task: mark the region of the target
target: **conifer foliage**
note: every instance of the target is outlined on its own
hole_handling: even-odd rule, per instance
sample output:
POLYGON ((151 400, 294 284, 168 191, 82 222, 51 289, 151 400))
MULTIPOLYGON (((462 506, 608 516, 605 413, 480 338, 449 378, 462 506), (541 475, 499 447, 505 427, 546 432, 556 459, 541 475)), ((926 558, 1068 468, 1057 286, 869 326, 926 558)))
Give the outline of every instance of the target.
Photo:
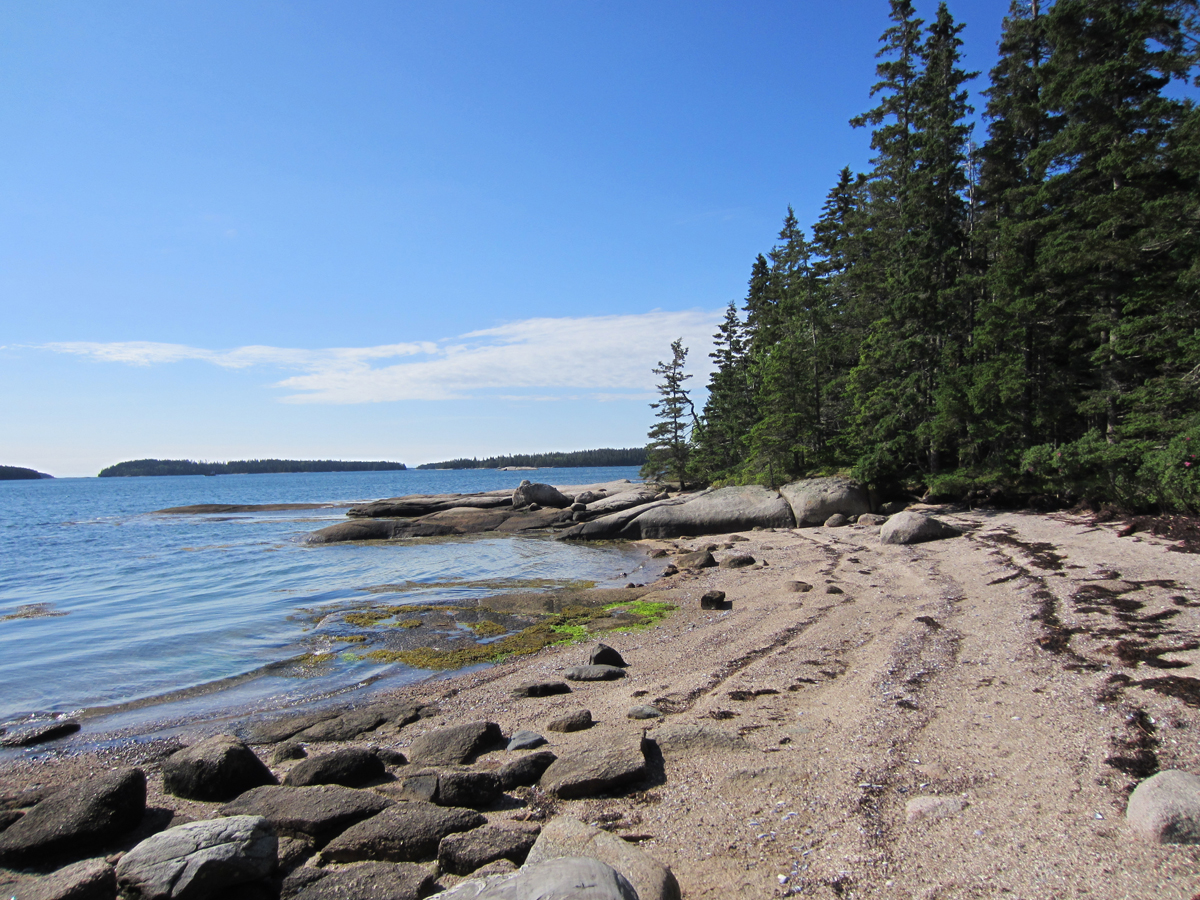
POLYGON ((673 344, 674 362, 654 370, 664 379, 650 451, 676 480, 769 481, 846 470, 883 489, 902 484, 945 496, 980 488, 1200 512, 1200 169, 1200 110, 1171 85, 1197 84, 1199 0, 1013 0, 985 96, 986 141, 974 144, 966 86, 977 76, 962 66, 960 25, 942 2, 927 25, 911 0, 893 0, 882 39, 872 108, 850 123, 872 129, 873 163, 864 174, 843 169, 810 231, 788 209, 775 247, 755 258, 743 308, 731 305, 715 339, 715 370, 694 433, 684 437, 690 409, 682 379, 683 347, 673 344))

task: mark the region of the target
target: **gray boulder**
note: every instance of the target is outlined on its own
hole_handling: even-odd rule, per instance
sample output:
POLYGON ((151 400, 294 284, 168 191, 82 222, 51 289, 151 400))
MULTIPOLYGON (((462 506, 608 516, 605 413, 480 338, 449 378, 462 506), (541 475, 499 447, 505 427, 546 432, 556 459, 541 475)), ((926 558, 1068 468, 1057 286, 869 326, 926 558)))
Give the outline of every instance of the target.
POLYGON ((913 511, 907 511, 892 515, 880 529, 880 542, 884 544, 909 544, 931 541, 958 536, 962 533, 957 529, 938 520, 913 511))
POLYGON ((888 519, 887 515, 869 513, 860 515, 857 519, 856 524, 864 526, 875 527, 883 525, 888 519))
POLYGON ((667 725, 658 729, 650 735, 664 756, 693 752, 700 753, 727 751, 740 751, 753 749, 741 736, 703 725, 667 725))
POLYGON ((63 853, 82 854, 110 843, 124 836, 140 823, 145 812, 146 780, 142 770, 134 768, 116 770, 81 780, 48 795, 0 834, 0 863, 23 865, 63 853))
POLYGON ((304 538, 305 544, 322 544, 374 540, 387 540, 392 538, 396 524, 395 520, 366 518, 342 522, 323 528, 311 533, 304 538))
POLYGON ((532 749, 545 744, 546 740, 543 736, 535 732, 527 730, 519 730, 512 735, 506 748, 510 752, 519 750, 532 749))
POLYGON ((164 791, 182 798, 206 801, 224 801, 229 800, 252 788, 276 783, 275 777, 263 762, 244 744, 233 735, 221 734, 206 738, 191 746, 169 756, 162 764, 164 791))
POLYGON ((627 714, 628 718, 639 720, 660 718, 664 715, 658 707, 648 704, 642 704, 632 707, 627 714))
POLYGON ((558 758, 552 751, 546 750, 524 755, 503 765, 497 773, 503 790, 507 791, 519 786, 526 786, 536 784, 547 769, 558 758))
POLYGON ((586 709, 578 709, 556 718, 546 724, 546 729, 553 732, 566 733, 588 729, 594 724, 590 711, 586 709))
POLYGON ((790 506, 797 526, 820 525, 836 513, 846 516, 859 515, 871 512, 870 498, 866 488, 851 479, 838 476, 832 476, 802 480, 782 487, 780 492, 790 506))
POLYGON ((598 643, 592 650, 589 656, 589 664, 596 665, 608 665, 622 667, 628 666, 626 662, 617 650, 603 643, 598 643))
POLYGON ((589 665, 569 668, 564 674, 568 680, 577 681, 590 681, 613 680, 625 677, 625 671, 617 666, 605 665, 589 665))
POLYGON ((527 858, 527 866, 532 867, 553 859, 583 857, 593 859, 612 867, 630 882, 640 900, 680 900, 680 888, 673 873, 637 847, 612 834, 567 817, 555 819, 545 826, 527 858))
POLYGON ((706 550, 700 550, 681 554, 677 559, 677 563, 680 568, 698 569, 716 567, 717 563, 711 552, 706 550))
POLYGON ((1127 805, 1126 818, 1132 832, 1144 841, 1163 844, 1200 844, 1200 777, 1180 770, 1165 770, 1141 782, 1131 795, 1127 805))
POLYGON ((513 508, 525 507, 535 503, 543 507, 550 507, 563 510, 571 505, 572 499, 564 495, 551 485, 539 483, 532 483, 524 479, 512 495, 512 504, 513 508))
POLYGON ((188 823, 156 834, 141 842, 122 858, 115 871, 122 893, 144 900, 205 900, 236 886, 264 881, 274 873, 277 865, 278 840, 268 820, 255 816, 237 816, 188 823))
POLYGON ((840 513, 835 513, 824 521, 824 527, 829 528, 845 527, 851 524, 850 520, 847 516, 840 513))
POLYGON ((377 754, 361 748, 347 748, 304 760, 290 770, 284 780, 284 785, 301 786, 331 784, 349 787, 358 787, 383 776, 386 772, 384 764, 377 754))
POLYGON ((749 554, 739 553, 734 553, 723 558, 719 563, 720 567, 725 568, 744 568, 754 565, 756 562, 755 558, 749 554))
POLYGON ((723 488, 701 494, 678 506, 659 506, 648 510, 636 519, 641 538, 673 538, 682 535, 714 534, 758 527, 791 527, 794 523, 792 511, 787 502, 777 493, 766 488, 751 485, 723 488))
POLYGON ((25 747, 44 743, 74 734, 81 729, 80 723, 73 720, 64 720, 44 723, 17 729, 0 737, 0 747, 10 748, 25 747))
POLYGON ((551 859, 534 865, 527 865, 514 874, 501 874, 467 880, 444 892, 438 893, 427 900, 638 900, 638 895, 628 880, 612 867, 595 859, 579 857, 551 859))
POLYGON ((298 740, 310 743, 338 741, 349 741, 384 724, 388 724, 401 728, 416 721, 423 716, 436 711, 433 707, 421 704, 381 702, 346 711, 338 715, 312 723, 294 733, 298 740))
POLYGON ((599 540, 620 538, 637 539, 641 536, 638 522, 641 516, 653 509, 683 505, 690 498, 684 497, 657 500, 601 516, 595 519, 583 522, 564 532, 562 536, 563 540, 599 540))
POLYGON ((519 685, 512 690, 512 695, 516 698, 520 699, 534 697, 540 697, 571 693, 571 687, 562 681, 544 681, 540 682, 529 682, 519 685))
POLYGON ((546 770, 539 782, 543 789, 563 799, 593 796, 636 782, 646 775, 646 763, 642 738, 609 743, 600 743, 564 754, 556 759, 546 770))
POLYGON ((113 900, 117 892, 117 882, 113 867, 104 858, 84 860, 65 867, 45 876, 23 880, 12 886, 4 885, 13 900, 113 900))
POLYGON ((411 863, 368 862, 331 870, 310 881, 294 895, 294 900, 418 900, 429 892, 434 880, 433 868, 411 863))
MULTIPOLYGON (((584 501, 587 505, 587 512, 592 516, 603 516, 644 505, 653 501, 658 494, 651 486, 639 485, 628 490, 606 497, 600 497, 590 501, 584 501)), ((577 502, 581 499, 576 497, 577 502)))
POLYGON ((477 755, 503 740, 499 726, 492 722, 472 722, 453 726, 438 728, 415 739, 409 749, 408 757, 412 764, 427 766, 459 765, 471 762, 477 755))
POLYGON ((373 817, 351 827, 329 843, 321 852, 321 858, 326 862, 346 863, 368 860, 400 862, 429 860, 437 855, 439 842, 448 835, 477 828, 486 823, 485 816, 471 809, 442 807, 428 802, 412 800, 396 804, 373 817))
POLYGON ((481 809, 489 807, 496 802, 502 792, 500 779, 497 774, 489 772, 461 771, 449 771, 439 773, 437 787, 434 802, 442 806, 481 809))
POLYGON ((221 814, 227 816, 253 815, 269 819, 277 834, 282 836, 309 835, 319 847, 344 830, 392 805, 391 801, 373 792, 329 785, 307 787, 267 786, 255 788, 220 808, 221 814))
POLYGON ((437 855, 441 870, 457 875, 467 875, 488 864, 505 858, 518 865, 523 864, 538 835, 528 831, 518 831, 487 825, 473 830, 450 835, 442 839, 438 848, 437 855))

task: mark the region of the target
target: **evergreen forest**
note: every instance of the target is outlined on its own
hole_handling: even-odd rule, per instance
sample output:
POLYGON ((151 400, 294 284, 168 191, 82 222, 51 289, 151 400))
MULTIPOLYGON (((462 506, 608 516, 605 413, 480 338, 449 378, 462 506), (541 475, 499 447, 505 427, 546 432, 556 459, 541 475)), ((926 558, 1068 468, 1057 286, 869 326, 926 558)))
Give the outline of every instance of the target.
POLYGON ((932 22, 921 20, 909 0, 892 0, 868 109, 850 123, 870 131, 874 156, 867 172, 840 171, 812 227, 804 228, 789 207, 775 246, 753 260, 744 304, 730 304, 711 353, 716 364, 702 411, 692 414, 681 380, 664 377, 646 473, 718 483, 772 483, 822 473, 845 472, 885 491, 916 490, 932 498, 1111 503, 1131 509, 1200 512, 1200 205, 1200 110, 1185 96, 1198 84, 1198 0, 1015 0, 1004 22, 1000 53, 985 90, 984 132, 976 141, 966 87, 978 74, 965 71, 960 52, 963 27, 941 3, 932 22), (672 437, 671 416, 688 426, 686 438, 672 437))
POLYGON ((98 477, 175 476, 192 475, 261 474, 319 472, 399 471, 407 469, 403 463, 376 461, 296 460, 262 459, 224 462, 200 462, 189 460, 173 460, 144 459, 122 462, 105 468, 98 473, 98 477))
POLYGON ((646 462, 647 454, 645 448, 633 448, 623 449, 604 448, 589 450, 539 453, 489 457, 485 459, 463 458, 419 465, 417 469, 495 469, 507 467, 588 467, 641 466, 646 462))

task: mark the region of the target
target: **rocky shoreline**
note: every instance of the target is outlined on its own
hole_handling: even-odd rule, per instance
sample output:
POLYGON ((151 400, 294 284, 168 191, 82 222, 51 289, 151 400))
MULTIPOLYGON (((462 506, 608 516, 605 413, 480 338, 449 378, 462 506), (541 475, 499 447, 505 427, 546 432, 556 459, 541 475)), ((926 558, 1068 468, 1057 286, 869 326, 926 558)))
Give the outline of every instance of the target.
MULTIPOLYGON (((795 527, 798 491, 779 492, 792 523, 729 528, 702 537, 704 521, 728 522, 731 491, 654 499, 567 525, 563 532, 641 507, 639 531, 643 547, 673 564, 648 590, 677 610, 652 628, 596 632, 584 643, 554 646, 477 671, 419 684, 354 707, 279 715, 243 723, 229 735, 194 734, 79 753, 51 749, 0 766, 0 888, 16 898, 249 897, 523 897, 583 878, 597 884, 595 898, 861 897, 938 898, 977 896, 1191 898, 1200 886, 1200 784, 1200 678, 1200 560, 1154 538, 1129 538, 1074 517, 916 508, 889 517, 867 510, 828 513, 818 527, 795 527)), ((776 500, 755 492, 739 506, 757 516, 783 514, 776 500)), ((404 523, 466 506, 387 518, 404 523)))

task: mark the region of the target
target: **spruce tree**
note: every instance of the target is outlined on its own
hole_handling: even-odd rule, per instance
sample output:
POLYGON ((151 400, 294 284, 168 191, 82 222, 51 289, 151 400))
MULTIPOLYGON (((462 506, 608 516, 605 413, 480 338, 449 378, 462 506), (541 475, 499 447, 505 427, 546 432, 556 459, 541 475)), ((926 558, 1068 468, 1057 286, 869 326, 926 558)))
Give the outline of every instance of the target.
POLYGON ((688 351, 683 345, 681 338, 671 342, 672 358, 669 362, 661 362, 651 371, 663 380, 656 386, 661 400, 650 405, 659 421, 648 431, 647 461, 640 471, 643 477, 657 479, 668 477, 678 482, 682 491, 691 475, 691 433, 696 423, 696 415, 689 393, 683 384, 693 376, 683 371, 688 351))
POLYGON ((745 461, 747 437, 755 419, 755 411, 750 384, 750 375, 742 325, 734 302, 730 302, 726 315, 714 337, 714 349, 709 355, 716 365, 708 385, 709 394, 694 439, 696 447, 696 463, 700 472, 710 480, 731 475, 745 461))

